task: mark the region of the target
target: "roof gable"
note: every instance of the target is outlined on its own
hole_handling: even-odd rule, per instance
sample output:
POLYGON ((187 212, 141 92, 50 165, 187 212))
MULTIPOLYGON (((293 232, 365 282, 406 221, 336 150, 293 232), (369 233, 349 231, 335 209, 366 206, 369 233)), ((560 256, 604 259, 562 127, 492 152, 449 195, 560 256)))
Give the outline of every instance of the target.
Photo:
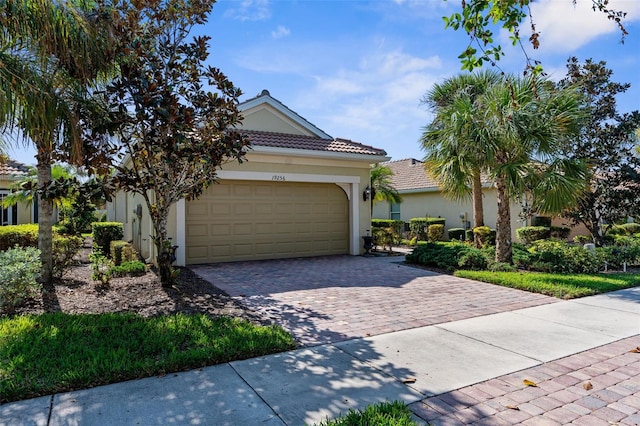
POLYGON ((26 175, 28 171, 28 166, 22 163, 9 159, 5 161, 0 161, 0 176, 7 178, 17 178, 26 175))
POLYGON ((332 137, 273 97, 270 94, 267 90, 263 90, 259 95, 239 104, 238 109, 242 112, 243 120, 239 128, 248 130, 269 131, 267 132, 293 134, 318 137, 324 139, 334 139, 332 137))

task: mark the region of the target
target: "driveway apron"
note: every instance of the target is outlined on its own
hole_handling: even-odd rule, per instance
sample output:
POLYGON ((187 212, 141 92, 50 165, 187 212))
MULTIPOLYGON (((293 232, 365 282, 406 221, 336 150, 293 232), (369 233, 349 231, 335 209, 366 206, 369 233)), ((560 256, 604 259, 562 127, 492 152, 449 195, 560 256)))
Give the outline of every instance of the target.
POLYGON ((455 277, 405 265, 401 256, 392 261, 388 258, 353 256, 328 256, 322 257, 200 265, 189 267, 197 274, 254 310, 267 320, 279 324, 292 333, 301 346, 311 346, 382 334, 557 302, 555 298, 455 277))

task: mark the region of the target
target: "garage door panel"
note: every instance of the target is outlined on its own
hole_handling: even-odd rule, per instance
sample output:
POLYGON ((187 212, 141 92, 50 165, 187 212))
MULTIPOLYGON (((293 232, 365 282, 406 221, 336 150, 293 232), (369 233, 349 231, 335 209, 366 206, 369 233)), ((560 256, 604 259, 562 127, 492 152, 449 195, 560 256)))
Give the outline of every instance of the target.
POLYGON ((343 190, 334 184, 277 182, 225 181, 219 184, 211 186, 199 200, 190 201, 187 205, 187 264, 246 260, 280 258, 348 253, 349 224, 348 201, 343 190))

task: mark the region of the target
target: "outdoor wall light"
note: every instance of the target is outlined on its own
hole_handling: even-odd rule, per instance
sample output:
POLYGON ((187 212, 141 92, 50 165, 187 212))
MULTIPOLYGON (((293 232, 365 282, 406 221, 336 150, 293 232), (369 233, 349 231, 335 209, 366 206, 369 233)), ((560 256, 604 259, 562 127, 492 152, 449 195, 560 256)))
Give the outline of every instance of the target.
POLYGON ((367 186, 363 192, 363 201, 366 201, 370 199, 371 195, 371 189, 369 185, 367 185, 367 186))

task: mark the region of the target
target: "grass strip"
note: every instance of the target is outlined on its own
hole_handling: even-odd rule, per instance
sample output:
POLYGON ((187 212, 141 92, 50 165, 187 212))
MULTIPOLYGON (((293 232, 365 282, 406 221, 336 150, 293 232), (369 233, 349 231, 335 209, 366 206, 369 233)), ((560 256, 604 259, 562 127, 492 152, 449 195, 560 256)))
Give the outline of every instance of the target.
POLYGON ((453 274, 456 276, 542 294, 564 299, 578 298, 627 288, 640 286, 640 274, 611 273, 591 274, 559 274, 528 272, 501 272, 458 270, 453 274))
POLYGON ((180 314, 147 318, 128 313, 73 315, 62 313, 39 314, 0 318, 0 403, 139 378, 163 374, 285 351, 296 347, 293 338, 279 326, 260 326, 235 318, 213 318, 202 314, 190 315, 180 314))
POLYGON ((414 426, 418 425, 412 420, 412 413, 408 407, 403 403, 398 401, 374 404, 368 406, 363 410, 351 410, 346 414, 335 419, 328 419, 319 423, 318 426, 414 426))

